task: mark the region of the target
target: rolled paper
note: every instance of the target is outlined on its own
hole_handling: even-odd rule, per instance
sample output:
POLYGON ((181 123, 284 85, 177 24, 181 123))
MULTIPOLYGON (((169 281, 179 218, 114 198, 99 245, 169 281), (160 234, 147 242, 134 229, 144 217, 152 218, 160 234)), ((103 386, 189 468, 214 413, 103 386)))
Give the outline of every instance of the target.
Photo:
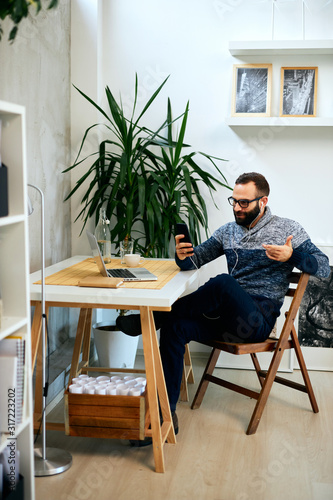
POLYGON ((84 394, 95 394, 96 387, 95 384, 85 384, 87 385, 83 386, 84 392, 84 394))
POLYGON ((130 395, 135 396, 140 396, 144 391, 144 386, 142 385, 136 385, 138 386, 131 387, 129 393, 130 395))
POLYGON ((101 395, 105 395, 106 393, 106 386, 100 386, 98 385, 95 390, 95 394, 101 395))
POLYGON ((125 385, 129 386, 129 387, 137 385, 137 384, 136 380, 126 380, 125 383, 125 385))
POLYGON ((112 388, 116 388, 116 384, 111 382, 112 383, 108 383, 106 387, 109 388, 114 387, 112 388))
POLYGON ((84 388, 89 387, 94 387, 94 388, 98 386, 99 385, 95 382, 89 382, 83 386, 84 388))
POLYGON ((83 386, 81 385, 73 384, 69 386, 69 391, 70 393, 81 394, 83 393, 83 386))
POLYGON ((126 385, 124 384, 121 384, 117 385, 117 395, 128 395, 129 389, 130 388, 126 385))
POLYGON ((145 383, 147 382, 145 377, 138 377, 135 379, 137 383, 147 384, 145 383))
POLYGON ((121 379, 119 379, 114 382, 118 385, 120 385, 124 384, 124 380, 120 378, 121 379))
POLYGON ((88 377, 87 379, 83 378, 85 379, 79 379, 76 383, 76 384, 84 386, 85 385, 89 383, 88 377))
POLYGON ((117 386, 114 385, 113 387, 109 386, 107 386, 106 390, 106 394, 109 395, 117 395, 117 386))

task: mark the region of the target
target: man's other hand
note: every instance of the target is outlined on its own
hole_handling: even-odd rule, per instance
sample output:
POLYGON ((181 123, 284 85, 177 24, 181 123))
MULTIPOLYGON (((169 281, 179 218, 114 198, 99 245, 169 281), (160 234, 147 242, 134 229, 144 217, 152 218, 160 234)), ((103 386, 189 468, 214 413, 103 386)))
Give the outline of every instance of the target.
POLYGON ((290 236, 288 236, 285 244, 283 245, 268 245, 262 244, 263 248, 265 248, 267 257, 273 260, 279 261, 281 262, 285 262, 289 260, 293 252, 291 241, 293 237, 291 234, 290 236))

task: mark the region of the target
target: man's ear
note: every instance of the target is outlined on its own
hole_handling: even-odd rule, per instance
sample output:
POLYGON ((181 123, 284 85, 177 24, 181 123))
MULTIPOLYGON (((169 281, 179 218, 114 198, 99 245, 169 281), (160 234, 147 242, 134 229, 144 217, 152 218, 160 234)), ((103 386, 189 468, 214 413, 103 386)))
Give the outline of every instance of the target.
POLYGON ((265 197, 266 199, 266 203, 263 201, 260 202, 260 209, 264 208, 266 205, 268 201, 268 199, 269 198, 265 197))

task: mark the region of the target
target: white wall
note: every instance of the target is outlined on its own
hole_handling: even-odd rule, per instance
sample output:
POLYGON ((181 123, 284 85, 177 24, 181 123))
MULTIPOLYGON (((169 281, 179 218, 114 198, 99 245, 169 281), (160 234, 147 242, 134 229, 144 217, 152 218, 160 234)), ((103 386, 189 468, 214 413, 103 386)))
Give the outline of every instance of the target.
MULTIPOLYGON (((71 95, 70 105, 71 117, 71 163, 73 163, 79 150, 84 131, 92 124, 99 120, 93 106, 87 106, 84 99, 73 86, 77 87, 93 99, 97 101, 99 76, 98 71, 99 62, 97 14, 97 8, 98 0, 72 0, 71 5, 71 95)), ((85 236, 80 237, 82 223, 73 223, 81 209, 80 204, 80 194, 71 197, 72 217, 72 255, 90 253, 85 236)), ((89 153, 95 150, 96 143, 93 138, 97 135, 92 133, 83 152, 89 153)), ((78 172, 76 169, 71 171, 72 188, 76 181, 82 174, 82 168, 78 172)))
MULTIPOLYGON (((157 126, 165 116, 167 97, 170 96, 175 116, 184 111, 187 100, 191 100, 186 140, 195 148, 230 160, 222 166, 231 187, 239 174, 246 171, 259 171, 266 176, 271 186, 270 206, 273 212, 300 221, 315 243, 330 248, 333 244, 333 227, 328 221, 333 211, 333 198, 331 192, 333 176, 333 151, 332 128, 316 127, 281 127, 277 128, 255 127, 229 128, 223 120, 230 115, 231 98, 232 64, 247 62, 273 62, 273 85, 272 114, 279 114, 280 66, 319 66, 317 116, 333 116, 333 95, 331 89, 333 78, 332 56, 245 57, 240 60, 232 57, 228 50, 228 40, 269 40, 272 36, 272 19, 271 2, 259 2, 255 0, 162 0, 122 0, 83 2, 76 0, 71 3, 78 9, 89 4, 95 15, 99 7, 97 53, 74 54, 72 78, 76 85, 104 104, 103 88, 107 85, 117 94, 121 92, 124 103, 130 105, 133 98, 134 78, 137 71, 140 83, 139 104, 143 104, 166 76, 172 75, 150 112, 148 126, 157 126), (99 71, 95 73, 96 57, 99 71)), ((305 39, 333 38, 333 4, 318 0, 307 2, 304 26, 305 39)), ((301 1, 284 3, 275 13, 274 32, 278 39, 302 38, 301 1)), ((214 198, 221 210, 218 212, 208 199, 210 227, 211 232, 232 218, 232 211, 226 201, 229 192, 221 187, 214 198)), ((77 148, 77 138, 81 137, 87 125, 81 122, 91 111, 90 106, 80 97, 80 114, 72 116, 72 132, 76 139, 73 144, 77 148)), ((73 224, 73 253, 90 253, 85 236, 77 238, 82 222, 73 224)), ((203 269, 201 282, 225 268, 222 258, 203 269)), ((81 18, 76 30, 96 38, 94 22, 83 23, 81 18)), ((78 209, 78 196, 72 207, 74 216, 78 209)))
MULTIPOLYGON (((43 8, 37 16, 33 15, 34 7, 30 7, 31 14, 20 23, 16 39, 11 45, 8 41, 8 35, 13 23, 8 18, 1 24, 4 30, 3 37, 0 43, 0 99, 25 106, 26 110, 27 154, 27 176, 28 182, 37 186, 43 190, 45 197, 45 255, 46 265, 50 265, 69 257, 71 253, 71 219, 70 202, 64 203, 64 199, 70 188, 70 176, 61 173, 69 165, 70 157, 70 7, 67 0, 59 0, 57 9, 47 10, 43 2, 43 8)), ((40 234, 40 196, 29 187, 29 193, 35 210, 29 219, 30 272, 41 269, 40 234)), ((66 310, 51 309, 49 321, 51 350, 68 335, 68 314, 66 310)))
MULTIPOLYGON (((12 23, 8 18, 3 23, 4 33, 0 45, 0 99, 22 105, 26 107, 27 151, 27 172, 28 182, 36 185, 43 190, 45 197, 46 251, 46 264, 50 265, 67 257, 70 253, 70 204, 63 201, 70 188, 70 178, 61 172, 68 165, 70 157, 70 115, 69 111, 70 59, 70 10, 67 2, 60 0, 57 8, 52 10, 43 9, 37 16, 31 15, 20 23, 17 35, 12 45, 7 40, 12 23)), ((29 219, 30 255, 30 265, 32 273, 40 268, 40 226, 39 198, 34 191, 29 189, 29 195, 35 204, 35 212, 29 219)))

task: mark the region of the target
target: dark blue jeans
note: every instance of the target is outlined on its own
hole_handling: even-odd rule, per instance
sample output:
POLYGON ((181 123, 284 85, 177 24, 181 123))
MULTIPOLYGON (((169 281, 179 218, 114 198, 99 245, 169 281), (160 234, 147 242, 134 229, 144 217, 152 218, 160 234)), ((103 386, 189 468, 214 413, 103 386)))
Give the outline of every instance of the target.
POLYGON ((263 297, 254 297, 245 292, 235 279, 227 274, 222 274, 211 279, 196 291, 176 301, 170 313, 157 313, 156 322, 161 324, 160 341, 160 350, 171 411, 175 410, 179 395, 182 376, 185 345, 191 341, 203 342, 209 340, 222 340, 232 342, 259 342, 265 340, 269 335, 279 314, 279 307, 272 301, 263 297))

